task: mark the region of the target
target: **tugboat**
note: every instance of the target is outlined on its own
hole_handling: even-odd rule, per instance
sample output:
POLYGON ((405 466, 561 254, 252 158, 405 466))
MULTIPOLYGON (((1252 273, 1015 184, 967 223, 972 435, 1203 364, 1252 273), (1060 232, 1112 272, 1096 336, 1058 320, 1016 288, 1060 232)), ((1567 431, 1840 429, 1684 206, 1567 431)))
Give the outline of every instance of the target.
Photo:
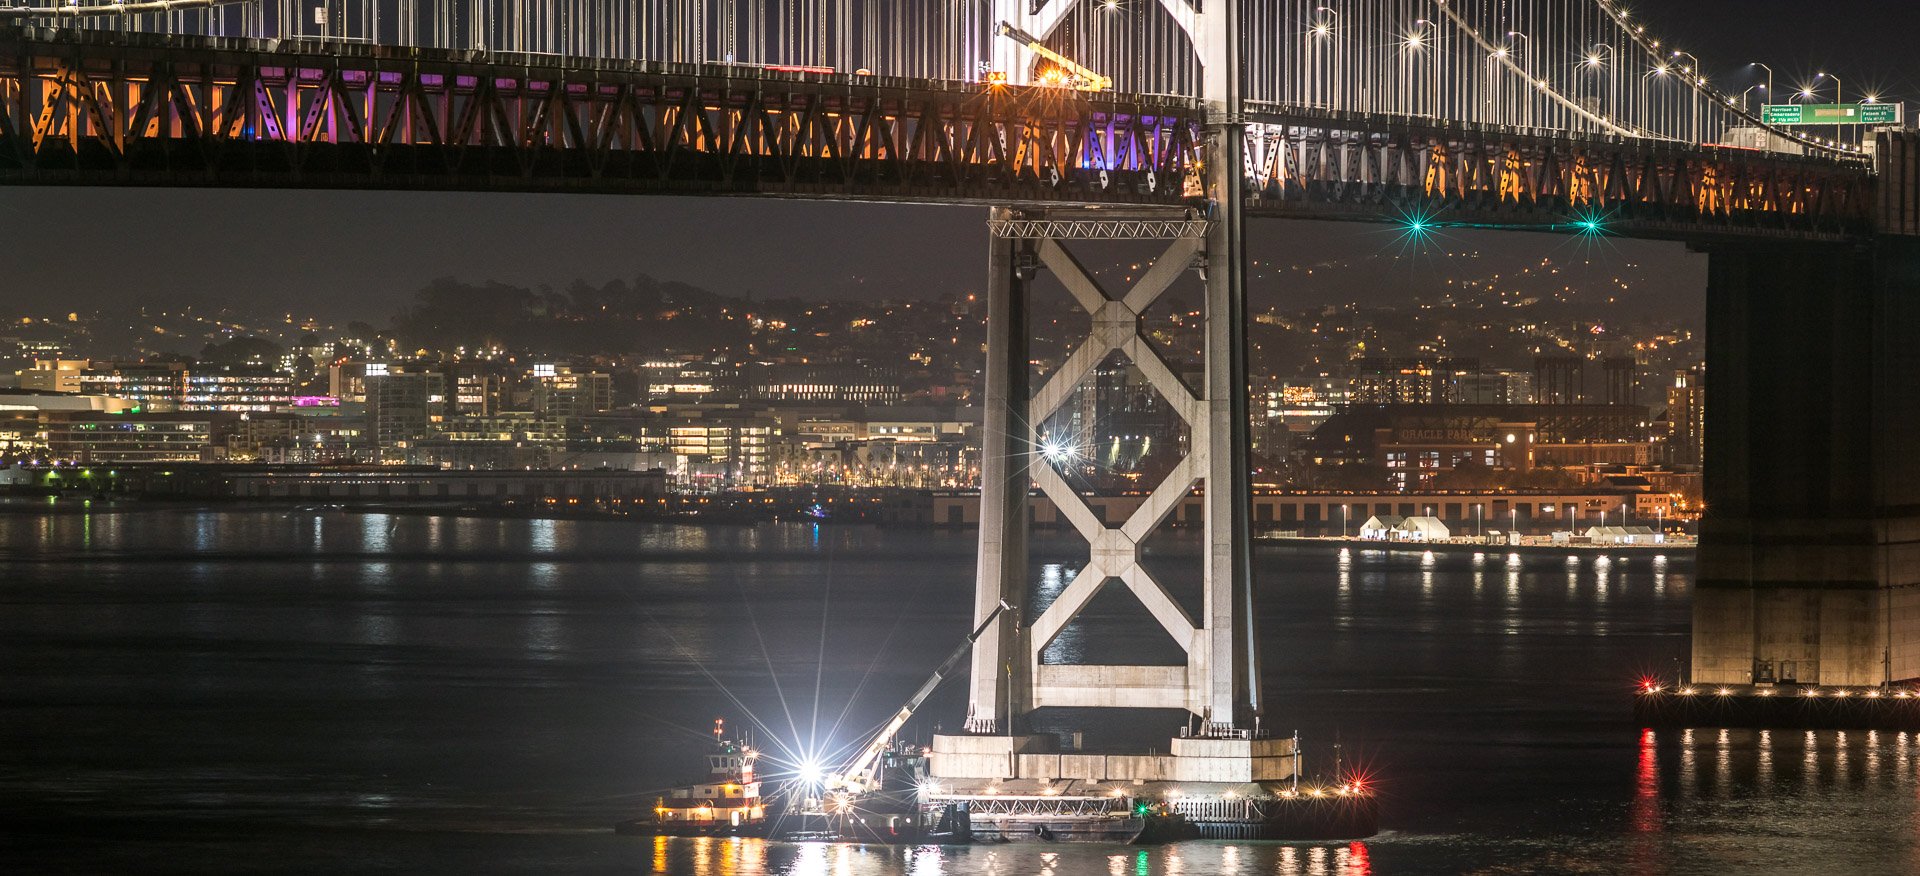
POLYGON ((724 719, 714 719, 715 751, 707 756, 710 771, 703 782, 672 788, 656 799, 651 814, 616 824, 615 831, 620 834, 666 836, 767 836, 775 802, 761 794, 762 782, 755 776, 755 763, 760 754, 744 741, 726 739, 724 719))

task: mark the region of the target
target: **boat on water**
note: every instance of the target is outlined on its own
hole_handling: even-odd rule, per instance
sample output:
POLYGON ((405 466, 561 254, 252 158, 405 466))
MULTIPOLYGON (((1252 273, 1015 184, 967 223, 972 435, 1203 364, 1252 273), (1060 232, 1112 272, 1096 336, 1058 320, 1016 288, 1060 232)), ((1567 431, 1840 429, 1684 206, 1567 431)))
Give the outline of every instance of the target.
POLYGON ((759 753, 744 741, 726 738, 724 719, 715 719, 715 749, 707 755, 708 773, 702 781, 669 789, 655 799, 650 814, 616 824, 615 831, 622 834, 668 836, 766 836, 779 807, 773 798, 762 795, 762 782, 754 772, 759 753))

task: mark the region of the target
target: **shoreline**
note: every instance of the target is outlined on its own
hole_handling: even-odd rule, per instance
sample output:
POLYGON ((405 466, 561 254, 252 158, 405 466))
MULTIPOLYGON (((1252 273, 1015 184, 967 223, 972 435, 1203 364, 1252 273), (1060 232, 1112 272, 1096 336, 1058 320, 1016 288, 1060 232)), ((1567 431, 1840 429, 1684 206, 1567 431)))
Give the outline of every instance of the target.
POLYGON ((1253 540, 1256 545, 1262 544, 1295 547, 1322 547, 1395 553, 1442 553, 1550 555, 1661 555, 1691 558, 1696 555, 1698 544, 1692 541, 1650 545, 1556 544, 1527 543, 1519 545, 1474 543, 1449 541, 1428 543, 1375 541, 1357 538, 1262 535, 1256 535, 1253 540))

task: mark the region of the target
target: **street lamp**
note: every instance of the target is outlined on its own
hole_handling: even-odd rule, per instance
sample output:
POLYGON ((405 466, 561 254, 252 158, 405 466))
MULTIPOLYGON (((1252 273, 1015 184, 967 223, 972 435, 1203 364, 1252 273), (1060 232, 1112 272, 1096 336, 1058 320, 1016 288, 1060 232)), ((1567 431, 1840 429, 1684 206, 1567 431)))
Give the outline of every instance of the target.
POLYGON ((1515 40, 1526 40, 1526 46, 1522 66, 1530 87, 1520 93, 1520 98, 1526 102, 1526 108, 1524 126, 1531 127, 1534 123, 1534 112, 1535 100, 1532 85, 1536 80, 1533 70, 1533 43, 1528 35, 1517 31, 1508 31, 1506 35, 1510 43, 1515 40))
MULTIPOLYGON (((1816 81, 1823 78, 1832 79, 1835 86, 1835 104, 1844 104, 1842 93, 1842 83, 1839 77, 1823 72, 1818 72, 1815 77, 1816 81)), ((1844 140, 1845 128, 1841 125, 1836 123, 1834 136, 1836 143, 1844 140)))
POLYGON ((1582 66, 1593 69, 1608 68, 1608 109, 1607 114, 1610 118, 1614 116, 1617 105, 1617 76, 1613 75, 1613 69, 1616 65, 1617 55, 1613 46, 1604 42, 1593 46, 1582 62, 1582 66), (1602 56, 1599 50, 1605 50, 1605 57, 1602 56))
POLYGON ((1403 69, 1401 79, 1405 97, 1402 110, 1404 115, 1414 115, 1414 97, 1416 89, 1412 88, 1414 55, 1425 50, 1428 44, 1429 28, 1433 30, 1432 36, 1437 40, 1438 28, 1431 20, 1419 19, 1413 23, 1413 29, 1402 39, 1403 53, 1403 69))
POLYGON ((1774 93, 1774 71, 1769 65, 1759 62, 1751 62, 1748 66, 1756 66, 1766 70, 1767 76, 1766 91, 1769 97, 1774 93))
POLYGON ((1311 29, 1312 34, 1321 37, 1331 36, 1332 31, 1332 22, 1326 19, 1339 17, 1337 11, 1325 6, 1316 7, 1315 12, 1324 15, 1322 19, 1315 22, 1311 29))
MULTIPOLYGON (((1334 30, 1334 20, 1339 14, 1329 7, 1319 6, 1314 10, 1319 16, 1308 31, 1316 38, 1312 48, 1313 57, 1311 61, 1312 81, 1310 101, 1316 103, 1322 100, 1322 92, 1336 90, 1325 86, 1339 81, 1338 71, 1327 71, 1325 60, 1326 44, 1331 40, 1334 30)), ((1339 59, 1335 58, 1336 66, 1339 59)))
POLYGON ((1835 103, 1844 103, 1842 95, 1842 84, 1840 78, 1824 72, 1818 72, 1815 77, 1816 81, 1823 78, 1832 79, 1835 85, 1836 92, 1835 103))

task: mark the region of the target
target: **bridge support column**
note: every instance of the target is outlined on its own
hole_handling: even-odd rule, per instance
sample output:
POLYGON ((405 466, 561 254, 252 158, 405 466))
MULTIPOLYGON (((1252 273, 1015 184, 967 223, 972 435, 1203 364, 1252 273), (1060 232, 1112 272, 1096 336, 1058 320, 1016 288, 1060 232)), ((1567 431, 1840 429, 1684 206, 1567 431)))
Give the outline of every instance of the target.
POLYGON ((978 624, 1003 600, 1016 610, 1003 614, 975 648, 968 730, 973 733, 1017 732, 1029 710, 1046 706, 1186 709, 1200 718, 1203 733, 1244 737, 1251 727, 1257 672, 1251 609, 1243 270, 1237 225, 1220 235, 1223 220, 1203 218, 1196 211, 1000 210, 991 219, 988 362, 984 395, 981 522, 975 617, 978 624), (1110 525, 1089 504, 1074 483, 1086 475, 1089 436, 1036 434, 1103 362, 1116 355, 1130 362, 1189 428, 1189 452, 1124 520, 1110 525), (1124 586, 1187 654, 1185 665, 1042 665, 1041 651, 1111 582, 1124 586), (1198 393, 1141 333, 1140 316, 1174 284, 1196 270, 1207 284, 1206 387, 1198 393), (1089 545, 1089 559, 1066 588, 1027 619, 1026 504, 1029 483, 1038 487, 1089 545), (1202 484, 1206 550, 1202 560, 1204 617, 1194 619, 1141 562, 1141 545, 1202 484), (1041 268, 1055 276, 1089 317, 1089 333, 1042 385, 1028 391, 1026 317, 1028 281, 1041 268), (1165 241, 1165 249, 1127 290, 1109 290, 1078 262, 1068 245, 1084 239, 1165 241))
MULTIPOLYGON (((987 343, 982 410, 980 481, 980 532, 977 556, 975 626, 984 621, 1002 601, 1014 610, 1003 613, 976 643, 972 655, 969 710, 964 727, 971 733, 1005 732, 1031 709, 1031 677, 1025 658, 1023 615, 1029 592, 1027 551, 1029 463, 1034 451, 1033 423, 1028 419, 1029 375, 1028 285, 1037 266, 1033 240, 991 235, 988 262, 987 343)), ((992 221, 1003 222, 1014 218, 1011 209, 993 208, 992 221)))
POLYGON ((1694 610, 1692 679, 1702 684, 1792 681, 1830 685, 1870 685, 1920 677, 1920 383, 1920 240, 1882 236, 1868 245, 1710 245, 1704 486, 1706 500, 1694 610))

